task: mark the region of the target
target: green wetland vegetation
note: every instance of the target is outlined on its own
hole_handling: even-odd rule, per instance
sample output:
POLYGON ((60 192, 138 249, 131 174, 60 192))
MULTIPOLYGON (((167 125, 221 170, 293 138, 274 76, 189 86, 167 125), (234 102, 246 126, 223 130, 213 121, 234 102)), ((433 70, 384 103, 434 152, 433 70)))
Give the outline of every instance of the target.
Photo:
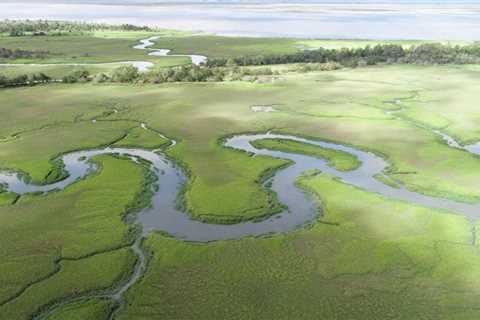
POLYGON ((359 166, 360 164, 357 158, 345 152, 323 148, 299 142, 279 139, 264 139, 255 141, 251 144, 256 148, 263 149, 275 150, 293 153, 309 155, 328 160, 330 165, 341 171, 346 171, 353 170, 359 166))
MULTIPOLYGON (((318 203, 321 215, 310 224, 288 233, 204 243, 184 241, 163 233, 150 233, 140 245, 148 260, 143 274, 118 301, 107 296, 130 278, 139 258, 131 248, 140 230, 128 223, 127 214, 149 205, 148 187, 152 182, 145 163, 107 154, 93 158, 98 170, 63 190, 18 196, 0 187, 0 319, 73 319, 401 319, 474 319, 480 316, 478 308, 480 269, 477 235, 478 221, 443 210, 434 210, 359 189, 323 172, 309 171, 296 178, 296 184, 318 203)), ((480 202, 480 159, 466 150, 449 146, 434 130, 447 134, 463 145, 480 141, 478 108, 480 68, 472 64, 417 65, 400 64, 328 69, 291 64, 271 66, 272 72, 259 72, 252 81, 248 74, 228 81, 145 83, 54 83, 0 89, 0 168, 20 172, 27 180, 39 184, 51 183, 66 177, 58 156, 74 151, 111 146, 149 149, 164 153, 186 172, 187 178, 177 202, 192 218, 210 223, 233 224, 239 221, 260 219, 278 212, 283 206, 268 188, 268 177, 290 163, 283 159, 249 154, 223 146, 225 139, 236 134, 272 132, 340 143, 380 155, 391 165, 379 179, 424 194, 467 202, 480 202)), ((160 32, 156 30, 101 30, 78 27, 73 35, 36 35, 28 34, 0 37, 0 47, 37 51, 42 37, 48 38, 53 61, 113 62, 134 59, 161 61, 167 57, 149 57, 142 51, 129 50, 139 40, 160 32), (81 50, 96 47, 95 55, 85 56, 81 50), (77 47, 60 44, 77 42, 77 47)), ((182 34, 171 35, 156 43, 182 53, 226 57, 271 50, 276 54, 289 54, 298 50, 291 39, 242 39, 182 34)), ((252 143, 258 148, 311 156, 326 160, 331 167, 343 172, 353 171, 362 161, 348 153, 283 139, 262 139, 252 143)), ((61 77, 71 67, 59 66, 51 70, 61 77)), ((162 173, 158 173, 159 186, 162 190, 162 173)))
POLYGON ((469 319, 477 314, 473 306, 478 295, 472 275, 479 270, 476 261, 476 248, 470 245, 469 224, 461 218, 385 199, 349 187, 325 175, 301 178, 300 185, 315 192, 322 199, 325 220, 330 223, 318 223, 309 229, 265 239, 248 239, 204 245, 189 244, 158 235, 152 236, 145 245, 154 253, 147 274, 126 297, 131 302, 119 319, 140 319, 153 314, 159 318, 182 319, 186 318, 245 319, 257 318, 274 319, 310 319, 314 318, 335 319, 410 319, 414 318, 437 319, 469 319))

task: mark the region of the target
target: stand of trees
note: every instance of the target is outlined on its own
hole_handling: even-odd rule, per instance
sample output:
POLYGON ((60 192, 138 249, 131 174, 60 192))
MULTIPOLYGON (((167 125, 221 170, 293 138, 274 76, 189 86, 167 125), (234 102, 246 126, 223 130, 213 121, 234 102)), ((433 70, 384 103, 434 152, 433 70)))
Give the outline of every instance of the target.
POLYGON ((151 83, 156 84, 178 82, 216 82, 236 80, 248 80, 252 81, 260 76, 277 74, 268 67, 258 68, 253 69, 249 68, 231 67, 233 68, 210 67, 191 65, 167 68, 155 70, 142 74, 137 72, 135 67, 131 66, 123 66, 115 70, 111 77, 104 75, 100 77, 95 77, 94 79, 101 79, 101 82, 113 82, 130 83, 134 82, 143 83, 151 83))
POLYGON ((347 67, 354 67, 364 65, 374 65, 380 63, 401 63, 424 64, 457 64, 480 63, 480 45, 476 44, 465 46, 452 46, 440 44, 423 44, 406 49, 399 45, 391 44, 368 46, 363 48, 321 49, 304 51, 292 54, 272 55, 250 56, 245 56, 234 58, 223 58, 209 59, 207 63, 208 67, 222 67, 234 65, 240 66, 257 65, 287 64, 292 63, 320 63, 335 62, 347 67))
POLYGON ((90 73, 86 70, 77 70, 79 71, 75 71, 67 75, 62 78, 62 82, 67 83, 71 83, 86 82, 90 81, 90 73))
POLYGON ((27 75, 26 74, 17 76, 10 78, 0 74, 0 87, 9 87, 24 86, 38 84, 43 83, 56 82, 52 78, 48 76, 43 73, 35 73, 37 74, 27 75))
POLYGON ((140 81, 150 83, 181 82, 196 82, 219 81, 223 81, 225 75, 223 71, 217 68, 200 67, 193 65, 187 65, 189 66, 184 66, 164 69, 154 70, 144 75, 140 81))
POLYGON ((0 22, 0 33, 7 34, 10 36, 19 36, 32 35, 36 36, 53 35, 80 35, 99 30, 126 31, 152 31, 154 30, 146 26, 137 26, 129 24, 115 25, 110 25, 98 23, 73 22, 61 21, 38 20, 4 20, 0 22))

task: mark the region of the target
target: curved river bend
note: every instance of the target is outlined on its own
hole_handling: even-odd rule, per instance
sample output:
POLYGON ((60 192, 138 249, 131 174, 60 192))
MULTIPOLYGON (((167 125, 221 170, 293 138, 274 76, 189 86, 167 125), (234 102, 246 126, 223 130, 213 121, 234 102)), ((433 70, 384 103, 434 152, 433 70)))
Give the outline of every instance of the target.
POLYGON ((160 39, 160 36, 154 36, 140 41, 140 43, 132 48, 142 50, 147 50, 152 51, 147 55, 154 56, 159 56, 182 57, 187 57, 191 59, 192 64, 199 65, 203 64, 207 62, 207 56, 195 55, 174 54, 170 54, 171 50, 169 49, 155 49, 149 48, 155 44, 154 40, 160 39))
POLYGON ((54 184, 38 186, 26 183, 14 173, 0 173, 0 183, 8 184, 8 191, 19 194, 50 191, 64 188, 69 185, 93 172, 95 168, 89 160, 93 157, 104 154, 117 154, 149 161, 152 165, 152 170, 159 176, 159 188, 153 194, 151 207, 143 210, 138 214, 138 222, 142 225, 145 236, 154 231, 161 231, 183 240, 205 242, 219 240, 236 239, 248 236, 258 236, 274 233, 287 232, 314 220, 319 212, 313 200, 295 186, 295 179, 305 171, 315 169, 336 177, 348 184, 395 199, 435 209, 444 209, 464 216, 473 221, 480 217, 480 204, 473 204, 433 197, 410 191, 403 187, 392 187, 376 179, 375 176, 381 174, 389 166, 386 161, 373 153, 335 143, 305 139, 296 136, 266 133, 268 134, 237 135, 226 140, 225 146, 251 153, 285 159, 292 161, 292 165, 276 172, 271 181, 271 188, 277 195, 280 202, 289 209, 259 222, 246 222, 229 225, 211 224, 191 219, 188 214, 177 209, 176 202, 178 193, 186 181, 185 173, 164 155, 151 151, 140 149, 116 148, 108 148, 74 152, 63 156, 64 168, 69 174, 68 178, 54 184), (267 138, 286 139, 316 145, 320 147, 342 151, 355 156, 362 162, 357 169, 350 171, 339 171, 329 165, 325 160, 305 155, 255 148, 249 142, 267 138))
MULTIPOLYGON (((69 174, 68 178, 53 184, 39 186, 26 183, 16 173, 0 172, 0 184, 6 184, 9 191, 19 194, 50 191, 64 188, 95 171, 95 167, 90 160, 96 156, 106 154, 116 154, 128 157, 134 161, 144 159, 151 163, 151 169, 158 177, 158 186, 153 186, 153 194, 151 206, 140 211, 130 222, 142 225, 143 232, 132 245, 132 249, 138 258, 137 266, 128 280, 108 293, 101 295, 89 295, 78 298, 67 299, 58 303, 37 318, 44 319, 59 307, 69 302, 96 297, 110 298, 121 303, 123 295, 144 273, 146 265, 146 256, 141 245, 143 238, 155 231, 162 231, 178 239, 189 241, 204 242, 232 239, 237 239, 248 236, 260 236, 291 231, 315 221, 319 214, 319 207, 315 200, 296 187, 295 182, 297 177, 307 170, 316 169, 338 178, 345 183, 395 199, 435 209, 442 209, 465 216, 472 222, 479 217, 480 204, 471 204, 431 197, 410 191, 403 187, 396 188, 385 184, 374 177, 382 173, 389 163, 375 154, 344 145, 286 135, 266 133, 237 135, 225 140, 225 146, 257 155, 262 155, 291 160, 292 164, 276 172, 269 181, 272 189, 278 196, 278 200, 288 208, 282 212, 258 222, 244 222, 231 225, 221 225, 211 224, 191 219, 188 214, 179 210, 176 205, 177 195, 187 180, 184 172, 163 154, 141 149, 119 148, 110 148, 73 152, 63 156, 64 168, 69 174), (355 156, 361 161, 361 165, 355 170, 343 172, 329 166, 325 160, 309 156, 278 151, 256 149, 250 142, 266 138, 287 139, 345 152, 355 156)), ((143 123, 142 128, 149 130, 143 123)))

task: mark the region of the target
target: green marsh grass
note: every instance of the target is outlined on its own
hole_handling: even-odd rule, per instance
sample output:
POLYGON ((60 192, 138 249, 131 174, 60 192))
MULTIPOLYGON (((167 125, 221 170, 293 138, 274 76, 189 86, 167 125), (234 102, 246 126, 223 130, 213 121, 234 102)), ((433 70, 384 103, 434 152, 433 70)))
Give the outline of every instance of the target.
POLYGON ((324 148, 304 143, 282 139, 263 139, 261 140, 257 140, 252 143, 255 148, 266 149, 308 155, 328 160, 329 165, 340 171, 348 171, 356 169, 360 164, 359 160, 356 157, 344 152, 336 150, 324 148))
MULTIPOLYGON (((413 92, 418 92, 415 103, 406 99, 409 113, 430 109, 432 113, 442 111, 441 117, 452 123, 443 130, 463 140, 480 139, 475 122, 477 116, 471 104, 465 103, 462 82, 473 89, 478 70, 469 66, 462 67, 442 66, 383 66, 303 74, 291 73, 282 75, 282 81, 265 84, 238 82, 219 83, 146 85, 141 86, 119 85, 52 85, 39 87, 4 90, 0 96, 0 103, 9 107, 0 110, 0 135, 8 137, 16 132, 32 128, 31 116, 36 116, 36 126, 51 125, 59 122, 96 117, 115 107, 122 111, 107 117, 111 120, 128 119, 146 123, 150 127, 180 142, 167 153, 188 170, 190 177, 185 195, 185 205, 193 215, 211 218, 232 216, 233 221, 244 215, 253 218, 264 215, 270 210, 268 193, 256 183, 263 171, 282 165, 282 160, 256 158, 224 148, 218 142, 222 137, 241 132, 265 132, 269 130, 338 142, 372 151, 386 158, 392 165, 388 174, 411 189, 430 194, 475 202, 480 196, 480 163, 477 158, 466 152, 448 147, 436 135, 406 119, 396 119, 385 111, 397 107, 387 102, 397 98, 411 97, 413 92), (255 113, 249 108, 253 105, 267 105, 278 104, 277 113, 255 113), (445 95, 444 91, 449 91, 449 99, 436 99, 445 95)), ((12 152, 21 154, 20 145, 12 145, 12 152)), ((467 90, 470 101, 474 101, 475 91, 467 90)), ((46 165, 42 172, 48 173, 46 165)))
POLYGON ((235 241, 222 241, 205 245, 187 243, 157 235, 152 236, 145 244, 153 254, 149 269, 143 279, 127 294, 128 306, 119 315, 119 319, 138 319, 155 315, 163 318, 178 319, 190 317, 216 319, 249 319, 255 317, 267 319, 310 319, 319 317, 323 319, 409 319, 413 318, 442 319, 477 317, 478 313, 475 307, 479 292, 476 278, 480 271, 480 262, 471 244, 471 227, 465 218, 390 200, 346 185, 326 175, 322 174, 300 178, 299 185, 314 192, 321 200, 324 212, 321 220, 329 223, 317 223, 309 228, 288 234, 258 239, 252 238, 235 241), (459 299, 463 299, 462 308, 458 308, 459 299))
POLYGON ((69 187, 63 191, 50 193, 46 195, 25 195, 13 206, 0 206, 0 241, 4 244, 0 250, 1 257, 0 268, 5 271, 0 276, 0 293, 0 318, 19 319, 28 318, 39 309, 57 300, 83 292, 108 288, 131 271, 135 258, 128 247, 132 240, 131 236, 132 230, 124 221, 125 214, 137 201, 139 192, 143 189, 145 169, 129 161, 106 156, 95 158, 100 168, 100 172, 69 187))
POLYGON ((91 299, 84 301, 68 304, 60 308, 47 318, 49 320, 83 320, 87 319, 92 320, 102 320, 107 319, 112 310, 112 302, 107 299, 91 299))
POLYGON ((138 127, 136 127, 129 130, 125 138, 118 141, 112 146, 119 147, 136 147, 140 146, 144 148, 151 149, 156 149, 165 147, 170 145, 170 140, 162 137, 158 133, 151 130, 138 127))
POLYGON ((144 34, 140 33, 136 38, 130 36, 126 38, 114 37, 104 38, 87 35, 83 36, 55 36, 37 37, 33 36, 29 37, 0 37, 0 47, 9 49, 36 50, 49 51, 48 57, 41 59, 6 59, 0 60, 1 63, 41 63, 45 64, 72 63, 105 63, 127 61, 135 60, 142 61, 160 62, 160 64, 165 65, 162 60, 169 61, 169 65, 175 65, 188 63, 188 58, 160 57, 148 56, 148 51, 135 49, 133 48, 140 40, 145 38, 144 34))
MULTIPOLYGON (((148 148, 163 142, 138 128, 140 122, 178 141, 177 146, 165 150, 168 156, 185 168, 189 178, 183 197, 186 210, 195 218, 224 223, 264 217, 281 207, 261 184, 266 174, 287 164, 284 160, 252 156, 222 146, 222 139, 236 133, 275 131, 350 145, 379 154, 391 163, 387 176, 419 192, 472 201, 480 198, 480 160, 469 153, 450 148, 433 133, 419 125, 438 127, 463 141, 479 141, 478 121, 480 114, 475 107, 479 69, 472 66, 381 66, 303 74, 293 73, 281 74, 281 81, 261 84, 244 82, 148 85, 51 85, 0 90, 0 137, 0 167, 22 170, 36 181, 43 181, 55 167, 51 160, 61 153, 116 143, 148 148), (397 106, 387 102, 401 97, 406 106, 399 118, 385 112, 397 106), (279 105, 275 113, 253 113, 251 105, 279 105)), ((480 265, 472 225, 464 218, 391 200, 353 188, 320 173, 299 179, 301 186, 315 193, 321 201, 324 213, 317 224, 290 234, 201 245, 182 242, 156 233, 145 242, 152 256, 147 274, 128 294, 128 305, 118 318, 135 320, 141 317, 231 319, 267 318, 284 319, 419 319, 474 319, 479 317, 477 308, 480 265)), ((0 306, 0 314, 19 319, 58 299, 69 295, 72 288, 83 292, 107 287, 127 272, 130 259, 125 248, 132 240, 132 230, 122 220, 129 208, 145 205, 149 196, 137 197, 151 179, 144 168, 125 160, 105 156, 98 158, 102 171, 60 192, 22 196, 15 205, 0 205, 0 269, 0 301, 13 300, 0 306), (59 263, 76 271, 78 258, 95 271, 102 253, 124 255, 116 265, 105 265, 110 272, 78 276, 57 271, 59 263)), ((71 307, 92 314, 103 306, 82 305, 71 307)), ((331 154, 334 163, 354 163, 331 154)), ((295 152, 306 147, 294 145, 295 152)), ((3 192, 0 199, 11 197, 3 192)))

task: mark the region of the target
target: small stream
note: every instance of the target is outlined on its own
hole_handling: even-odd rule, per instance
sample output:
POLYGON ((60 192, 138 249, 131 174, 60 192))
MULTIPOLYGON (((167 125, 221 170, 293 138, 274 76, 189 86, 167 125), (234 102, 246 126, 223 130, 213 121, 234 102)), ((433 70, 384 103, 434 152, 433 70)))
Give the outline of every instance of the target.
POLYGON ((197 55, 174 54, 170 54, 171 50, 169 49, 157 49, 149 48, 155 44, 154 40, 160 39, 160 36, 154 36, 143 40, 140 40, 140 44, 134 46, 134 49, 147 50, 151 52, 147 55, 154 56, 159 56, 182 57, 190 57, 192 64, 197 65, 205 64, 207 61, 207 56, 197 55))
MULTIPOLYGON (((100 63, 71 63, 45 64, 27 63, 23 64, 7 63, 0 63, 0 67, 23 67, 27 66, 32 67, 44 67, 67 66, 85 67, 92 66, 101 66, 124 65, 131 65, 137 68, 140 73, 148 72, 154 65, 154 63, 147 61, 120 61, 122 62, 100 63)), ((159 39, 161 36, 156 36, 141 40, 140 40, 138 44, 133 47, 134 49, 151 51, 147 55, 154 56, 188 57, 191 59, 192 64, 197 65, 203 64, 207 62, 207 57, 199 55, 186 55, 168 54, 172 51, 169 49, 150 49, 150 47, 155 44, 153 41, 159 39)))

